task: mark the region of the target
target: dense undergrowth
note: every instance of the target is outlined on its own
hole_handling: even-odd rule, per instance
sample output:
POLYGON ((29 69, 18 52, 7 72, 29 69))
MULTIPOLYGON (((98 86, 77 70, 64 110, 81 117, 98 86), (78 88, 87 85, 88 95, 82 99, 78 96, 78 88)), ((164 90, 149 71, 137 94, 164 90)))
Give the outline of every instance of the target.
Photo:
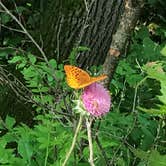
MULTIPOLYGON (((94 161, 95 165, 112 165, 123 166, 128 165, 147 166, 162 166, 166 165, 166 126, 165 122, 166 108, 166 65, 165 61, 166 51, 166 27, 165 25, 166 21, 163 17, 158 23, 155 19, 143 24, 137 26, 131 40, 131 45, 127 55, 120 61, 113 79, 110 83, 110 91, 112 103, 110 112, 102 118, 96 119, 92 126, 93 145, 94 161)), ((28 103, 32 106, 28 111, 33 112, 33 121, 31 125, 21 122, 17 122, 10 114, 1 119, 0 129, 1 133, 0 142, 0 165, 24 166, 61 165, 66 158, 66 154, 70 148, 79 115, 75 111, 75 104, 74 100, 78 99, 78 95, 66 84, 64 70, 63 68, 64 64, 59 64, 54 58, 46 61, 39 57, 37 57, 24 41, 24 34, 19 35, 8 30, 4 30, 3 38, 1 42, 0 55, 0 65, 13 74, 8 83, 4 82, 0 82, 0 93, 7 87, 13 87, 17 95, 18 100, 23 102, 28 103), (20 84, 15 77, 21 80, 22 84, 20 84), (21 85, 23 87, 16 87, 21 85)), ((89 154, 88 139, 84 122, 82 128, 79 132, 74 150, 70 157, 67 165, 88 165, 89 154)), ((67 62, 74 65, 76 63, 74 58, 79 51, 88 51, 87 47, 79 47, 72 50, 67 62)), ((7 27, 15 22, 5 13, 1 13, 1 23, 7 27)), ((18 7, 20 13, 25 12, 27 17, 29 16, 28 28, 32 22, 31 17, 26 13, 30 4, 26 6, 22 6, 18 7)), ((102 67, 91 66, 90 71, 94 76, 102 67)))

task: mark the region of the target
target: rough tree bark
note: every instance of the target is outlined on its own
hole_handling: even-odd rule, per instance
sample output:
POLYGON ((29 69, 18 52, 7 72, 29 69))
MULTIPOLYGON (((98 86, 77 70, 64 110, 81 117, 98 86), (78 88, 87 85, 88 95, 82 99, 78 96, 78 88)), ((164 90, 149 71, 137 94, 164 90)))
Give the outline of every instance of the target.
POLYGON ((80 66, 85 66, 98 65, 103 63, 106 55, 107 50, 109 49, 109 45, 111 44, 112 36, 118 24, 119 17, 121 14, 123 10, 123 0, 96 0, 92 6, 90 7, 89 12, 87 16, 87 22, 83 25, 87 27, 83 29, 83 32, 82 37, 80 41, 80 45, 84 45, 90 48, 92 50, 91 51, 84 53, 78 55, 77 58, 78 64, 80 64, 80 66))
POLYGON ((85 67, 93 65, 98 65, 103 63, 107 52, 111 43, 112 36, 118 24, 118 20, 124 8, 123 0, 89 0, 87 1, 83 0, 78 2, 77 0, 73 0, 69 3, 65 3, 60 0, 53 0, 48 3, 44 13, 44 17, 41 32, 42 32, 44 51, 50 56, 55 58, 55 54, 63 60, 68 57, 69 54, 73 47, 80 45, 90 48, 90 51, 81 53, 77 56, 78 63, 81 67, 85 67))
POLYGON ((126 47, 127 48, 129 43, 128 42, 132 33, 132 32, 134 29, 138 20, 140 14, 141 8, 143 5, 143 0, 138 0, 134 1, 130 0, 125 0, 125 9, 123 14, 120 20, 120 23, 117 29, 115 34, 113 36, 111 44, 109 49, 103 66, 104 68, 104 73, 108 75, 109 77, 106 81, 105 79, 105 84, 107 87, 112 78, 117 65, 120 58, 126 51, 126 47))
POLYGON ((79 35, 79 32, 83 23, 83 17, 85 9, 85 7, 83 3, 83 1, 72 0, 68 1, 58 0, 51 0, 53 1, 49 1, 45 4, 45 8, 42 13, 41 20, 42 18, 41 29, 41 33, 43 41, 43 48, 47 55, 52 58, 59 60, 59 57, 61 60, 67 58, 69 54, 69 53, 73 47, 75 42, 76 37, 79 35))

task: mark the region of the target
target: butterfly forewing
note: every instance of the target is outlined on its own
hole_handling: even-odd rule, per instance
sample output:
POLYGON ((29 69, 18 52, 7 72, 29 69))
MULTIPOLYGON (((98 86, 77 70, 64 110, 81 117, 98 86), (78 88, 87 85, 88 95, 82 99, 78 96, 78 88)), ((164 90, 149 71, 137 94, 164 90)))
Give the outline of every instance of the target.
POLYGON ((83 85, 88 82, 90 81, 90 77, 88 73, 81 69, 77 67, 69 65, 65 65, 64 67, 67 77, 67 82, 70 87, 77 89, 83 88, 84 87, 83 85))

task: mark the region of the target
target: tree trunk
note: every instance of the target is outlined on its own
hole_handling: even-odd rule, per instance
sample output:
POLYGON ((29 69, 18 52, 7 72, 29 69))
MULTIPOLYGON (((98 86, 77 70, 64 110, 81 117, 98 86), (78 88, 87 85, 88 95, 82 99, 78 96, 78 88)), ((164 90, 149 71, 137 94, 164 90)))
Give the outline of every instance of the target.
POLYGON ((89 0, 86 4, 84 0, 80 1, 74 0, 69 3, 59 0, 53 0, 47 3, 47 7, 44 12, 44 17, 42 27, 41 29, 44 49, 49 57, 53 57, 57 59, 65 60, 69 55, 73 47, 80 46, 85 46, 91 49, 90 51, 81 53, 77 55, 77 61, 79 65, 85 67, 93 65, 98 65, 103 63, 107 52, 108 52, 110 44, 111 44, 112 36, 118 24, 118 20, 123 10, 124 6, 123 0, 89 0))

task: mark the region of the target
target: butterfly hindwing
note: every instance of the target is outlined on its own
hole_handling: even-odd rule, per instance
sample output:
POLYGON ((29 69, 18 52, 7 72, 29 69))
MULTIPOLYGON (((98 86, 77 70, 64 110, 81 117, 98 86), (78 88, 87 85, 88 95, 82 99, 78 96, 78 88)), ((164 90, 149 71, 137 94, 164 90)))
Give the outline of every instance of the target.
POLYGON ((100 75, 102 76, 92 77, 91 76, 91 81, 94 82, 100 81, 106 79, 108 77, 105 75, 100 75))

